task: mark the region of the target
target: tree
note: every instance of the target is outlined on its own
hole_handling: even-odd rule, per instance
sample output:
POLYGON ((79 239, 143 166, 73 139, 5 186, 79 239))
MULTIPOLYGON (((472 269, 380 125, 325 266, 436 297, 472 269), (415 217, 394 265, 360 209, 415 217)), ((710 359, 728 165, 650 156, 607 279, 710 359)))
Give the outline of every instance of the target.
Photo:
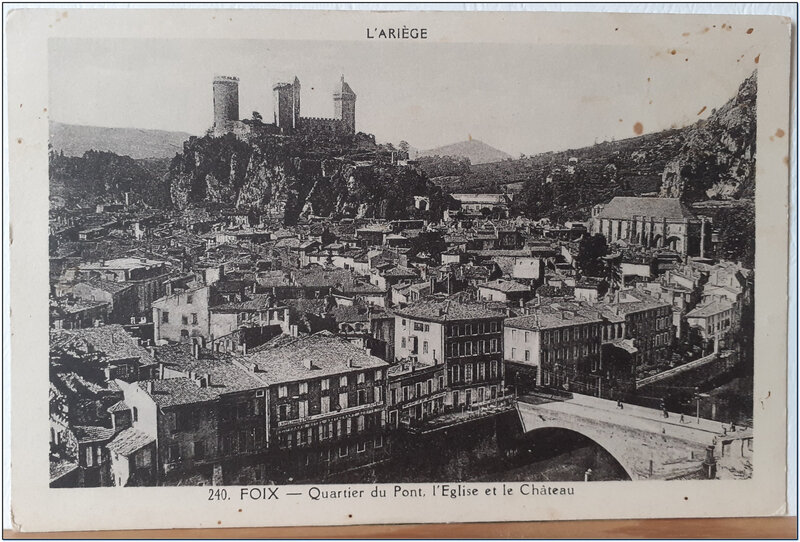
POLYGON ((605 278, 611 289, 612 290, 618 290, 623 284, 623 280, 621 266, 621 262, 622 258, 621 253, 613 257, 608 257, 603 259, 605 266, 605 278))
POLYGON ((399 142, 398 147, 400 151, 407 153, 409 152, 410 146, 408 142, 404 140, 403 140, 399 142))
POLYGON ((253 111, 252 114, 252 120, 259 123, 263 121, 263 117, 262 116, 259 112, 255 111, 253 111))
POLYGON ((590 236, 585 234, 579 241, 578 255, 575 258, 575 263, 578 270, 585 276, 601 276, 605 270, 605 264, 599 259, 608 253, 608 248, 605 236, 599 233, 590 236))
POLYGON ((752 206, 723 209, 717 215, 714 222, 719 228, 719 242, 716 248, 716 256, 721 259, 741 262, 745 267, 753 269, 755 260, 755 221, 754 210, 752 206))

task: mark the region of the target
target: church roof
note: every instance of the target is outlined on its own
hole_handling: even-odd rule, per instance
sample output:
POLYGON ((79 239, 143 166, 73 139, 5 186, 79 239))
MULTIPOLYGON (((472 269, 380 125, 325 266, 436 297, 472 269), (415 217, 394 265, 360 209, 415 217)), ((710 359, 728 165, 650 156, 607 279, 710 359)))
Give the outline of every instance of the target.
POLYGON ((595 218, 620 219, 628 219, 638 216, 652 217, 657 220, 666 219, 674 219, 695 218, 694 214, 676 198, 614 197, 595 218))

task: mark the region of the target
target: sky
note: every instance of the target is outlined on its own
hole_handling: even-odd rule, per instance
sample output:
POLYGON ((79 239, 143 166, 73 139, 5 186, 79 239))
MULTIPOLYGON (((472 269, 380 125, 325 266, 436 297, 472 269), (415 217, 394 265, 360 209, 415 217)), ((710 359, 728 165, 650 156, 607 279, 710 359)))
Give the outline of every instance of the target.
POLYGON ((379 142, 406 140, 420 150, 474 138, 515 156, 586 146, 596 142, 632 137, 637 123, 648 133, 696 122, 727 101, 756 66, 748 51, 717 48, 714 55, 682 50, 679 55, 644 47, 526 44, 477 44, 247 40, 50 39, 49 49, 50 117, 53 121, 96 126, 148 128, 203 134, 212 123, 212 81, 215 75, 239 76, 240 117, 247 118, 256 110, 269 122, 273 117, 272 84, 299 76, 301 83, 301 116, 333 117, 332 91, 342 74, 356 94, 356 130, 374 134, 379 142))

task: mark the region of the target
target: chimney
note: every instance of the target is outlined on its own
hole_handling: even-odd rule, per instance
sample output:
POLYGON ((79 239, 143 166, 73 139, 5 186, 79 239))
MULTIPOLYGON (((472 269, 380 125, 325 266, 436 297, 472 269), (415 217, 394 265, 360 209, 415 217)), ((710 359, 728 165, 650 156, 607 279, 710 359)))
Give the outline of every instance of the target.
POLYGON ((206 384, 207 387, 210 387, 212 382, 210 373, 206 373, 205 372, 204 377, 206 384))
POLYGON ((154 385, 152 380, 146 382, 146 391, 150 394, 154 393, 153 392, 153 387, 154 385))
POLYGON ((200 359, 200 345, 197 343, 192 343, 192 356, 196 359, 200 359))
POLYGON ((371 348, 364 348, 365 352, 369 357, 371 354, 371 348))
POLYGON ((303 359, 303 365, 306 369, 310 370, 314 368, 313 362, 311 358, 307 358, 303 359))
POLYGON ((160 362, 158 364, 158 379, 163 380, 164 378, 164 363, 160 362))
POLYGON ((298 337, 298 326, 295 324, 289 326, 290 334, 293 337, 298 337))
POLYGON ((352 358, 348 359, 348 368, 354 368, 354 362, 352 358))
POLYGON ((168 281, 168 282, 165 283, 165 295, 170 296, 168 295, 172 295, 172 292, 173 288, 172 283, 168 281))
POLYGON ((254 362, 252 362, 248 364, 248 369, 251 370, 249 371, 254 373, 258 372, 258 367, 256 363, 254 362))

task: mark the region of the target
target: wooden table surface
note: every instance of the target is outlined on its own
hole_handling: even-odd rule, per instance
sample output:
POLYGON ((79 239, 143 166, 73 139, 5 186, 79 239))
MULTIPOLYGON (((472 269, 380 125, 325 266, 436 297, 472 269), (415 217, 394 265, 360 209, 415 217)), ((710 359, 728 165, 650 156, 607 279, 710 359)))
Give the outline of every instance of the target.
POLYGON ((4 532, 5 538, 42 538, 81 539, 104 538, 177 538, 192 539, 225 538, 455 538, 640 538, 770 538, 797 539, 797 517, 763 518, 662 519, 491 523, 460 524, 396 525, 329 527, 183 529, 33 533, 4 532))

